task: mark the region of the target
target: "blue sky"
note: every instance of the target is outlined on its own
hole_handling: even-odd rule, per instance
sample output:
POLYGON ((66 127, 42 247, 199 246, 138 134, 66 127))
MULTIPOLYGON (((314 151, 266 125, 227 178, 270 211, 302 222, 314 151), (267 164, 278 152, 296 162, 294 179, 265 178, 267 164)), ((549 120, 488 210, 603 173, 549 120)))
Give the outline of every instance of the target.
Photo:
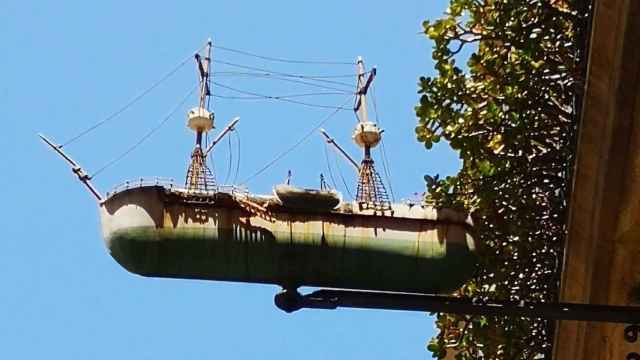
MULTIPOLYGON (((188 56, 211 35, 214 44, 282 58, 352 61, 361 54, 368 66, 378 65, 378 78, 374 81, 378 119, 385 131, 385 143, 396 201, 424 190, 423 174, 454 174, 460 164, 455 153, 440 145, 428 153, 415 139, 413 107, 417 101, 417 78, 432 73, 431 44, 420 32, 422 20, 436 18, 446 9, 445 1, 357 2, 333 1, 111 2, 61 1, 0 1, 0 41, 0 115, 4 127, 0 133, 0 187, 4 205, 0 211, 4 235, 0 239, 0 358, 105 359, 299 358, 312 359, 344 358, 409 359, 430 357, 424 347, 434 330, 433 319, 422 313, 346 310, 329 311, 307 310, 288 315, 274 308, 272 299, 278 288, 274 286, 145 278, 125 272, 108 254, 101 239, 96 203, 73 177, 66 165, 37 140, 40 131, 61 143, 119 108, 188 56)), ((241 150, 240 181, 245 179, 300 138, 331 111, 282 102, 214 99, 213 106, 219 128, 234 116, 240 115, 239 134, 241 150)), ((129 110, 67 148, 89 172, 98 169, 152 129, 197 80, 192 61, 129 110)), ((96 177, 95 184, 103 193, 124 180, 161 175, 183 181, 194 137, 185 126, 185 113, 197 100, 192 96, 185 106, 137 150, 96 177)), ((299 148, 247 184, 253 192, 266 193, 292 169, 295 184, 317 187, 319 172, 328 173, 321 136, 315 134, 299 148)), ((352 65, 308 65, 271 62, 215 49, 215 60, 295 74, 343 75, 355 72, 352 65)), ((272 95, 325 91, 279 80, 220 75, 214 80, 235 88, 272 95)), ((351 111, 341 111, 324 126, 357 159, 361 155, 349 138, 356 120, 351 111)), ((222 143, 214 152, 216 173, 220 181, 225 180, 229 158, 228 143, 222 143)), ((346 163, 332 152, 328 153, 335 177, 338 164, 353 190, 354 175, 346 163)), ((341 105, 345 96, 319 95, 303 101, 332 106, 341 105)), ((238 71, 221 63, 214 63, 213 72, 238 71)), ((216 94, 238 96, 227 89, 213 87, 216 94)), ((238 158, 234 136, 232 144, 234 160, 238 158)), ((374 152, 380 171, 382 164, 379 152, 374 152)))

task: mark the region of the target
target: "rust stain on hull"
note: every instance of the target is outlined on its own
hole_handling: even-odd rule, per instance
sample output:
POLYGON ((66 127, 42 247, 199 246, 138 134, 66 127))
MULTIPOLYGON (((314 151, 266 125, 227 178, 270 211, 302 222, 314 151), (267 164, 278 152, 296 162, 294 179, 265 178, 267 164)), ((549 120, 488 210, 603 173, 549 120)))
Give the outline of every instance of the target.
POLYGON ((185 278, 266 283, 288 286, 316 286, 374 290, 447 293, 456 289, 471 276, 475 262, 475 247, 465 217, 454 213, 438 213, 431 209, 398 205, 394 215, 380 215, 352 210, 341 210, 326 212, 305 212, 275 207, 266 216, 248 210, 227 194, 221 193, 212 204, 192 204, 182 201, 178 195, 157 185, 127 190, 108 199, 101 204, 102 229, 106 244, 114 258, 129 271, 146 276, 185 278))

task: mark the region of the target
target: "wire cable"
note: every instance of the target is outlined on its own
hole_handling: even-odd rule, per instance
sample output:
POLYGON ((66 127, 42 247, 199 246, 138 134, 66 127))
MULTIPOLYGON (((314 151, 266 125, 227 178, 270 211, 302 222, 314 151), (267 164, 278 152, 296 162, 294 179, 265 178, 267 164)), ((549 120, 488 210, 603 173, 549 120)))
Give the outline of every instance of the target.
POLYGON ((290 83, 299 84, 311 87, 323 89, 328 90, 339 91, 343 93, 351 93, 352 91, 350 90, 322 84, 305 81, 296 79, 291 76, 286 77, 274 74, 266 73, 262 73, 254 75, 245 75, 250 76, 255 78, 266 79, 272 79, 290 83))
POLYGON ((334 149, 334 162, 335 160, 337 170, 342 182, 345 189, 345 190, 349 196, 350 199, 354 199, 353 195, 348 186, 345 178, 342 172, 338 158, 339 154, 337 153, 337 149, 334 149))
POLYGON ((311 107, 331 109, 342 110, 351 110, 353 109, 342 107, 344 106, 336 107, 334 106, 317 104, 304 102, 276 96, 271 96, 253 92, 239 89, 231 87, 227 85, 212 81, 214 85, 225 89, 243 94, 248 95, 260 97, 267 99, 275 100, 297 104, 306 106, 311 107))
MULTIPOLYGON (((272 96, 275 98, 282 99, 303 97, 316 96, 339 95, 345 95, 345 92, 316 92, 314 93, 306 93, 286 95, 272 96)), ((213 95, 213 97, 222 99, 235 100, 265 100, 264 96, 239 96, 217 95, 213 95)))
POLYGON ((288 63, 302 64, 331 65, 353 65, 353 62, 339 61, 327 61, 288 59, 261 55, 242 50, 234 49, 217 45, 213 45, 213 47, 221 50, 230 52, 262 59, 270 61, 288 63))
POLYGON ((225 177, 224 184, 228 184, 228 180, 230 179, 232 169, 233 155, 231 139, 231 135, 229 135, 228 140, 228 148, 229 158, 227 170, 225 177))
POLYGON ((385 149, 385 144, 383 139, 381 139, 381 151, 383 163, 383 170, 384 168, 385 175, 392 199, 393 202, 395 202, 395 197, 391 181, 389 166, 385 149))
POLYGON ((237 157, 236 168, 233 180, 233 184, 236 184, 239 174, 240 166, 241 152, 240 137, 238 129, 234 129, 232 133, 236 139, 237 147, 237 157))
POLYGON ((380 124, 381 126, 382 124, 382 123, 379 119, 377 107, 377 103, 375 93, 375 86, 372 82, 370 89, 371 87, 372 101, 375 119, 375 122, 380 124))
MULTIPOLYGON (((395 197, 392 185, 391 178, 390 166, 388 162, 387 157, 384 139, 381 138, 381 154, 386 181, 389 187, 390 192, 391 196, 393 202, 395 202, 395 197)), ((371 89, 372 95, 372 100, 375 119, 376 123, 379 123, 382 127, 382 123, 379 119, 377 104, 375 93, 375 87, 372 83, 371 89)))
MULTIPOLYGON (((268 69, 256 67, 240 64, 233 63, 221 60, 214 59, 213 62, 220 64, 243 69, 258 71, 263 73, 259 75, 271 76, 276 75, 284 77, 295 78, 310 80, 327 83, 339 85, 352 88, 355 85, 347 83, 338 81, 324 79, 322 75, 308 75, 294 74, 276 71, 268 69)), ((248 72, 244 75, 253 76, 258 76, 258 74, 253 74, 248 72)), ((353 77, 357 77, 354 74, 353 77)))
POLYGON ((114 119, 132 106, 169 78, 185 65, 188 61, 192 59, 194 55, 189 55, 176 66, 168 72, 146 89, 134 97, 123 106, 100 121, 82 131, 62 144, 60 147, 64 147, 72 143, 106 123, 114 119))
MULTIPOLYGON (((254 72, 232 71, 216 71, 211 74, 215 76, 257 76, 268 75, 273 74, 268 72, 254 72)), ((347 74, 325 75, 300 75, 290 74, 290 76, 301 77, 307 79, 317 79, 340 78, 357 78, 357 74, 347 74)), ((341 84, 346 84, 345 82, 341 84)), ((368 73, 369 71, 365 72, 368 73)))
POLYGON ((253 174, 243 181, 242 181, 240 185, 243 185, 249 182, 272 166, 278 161, 290 153, 307 140, 321 127, 330 119, 338 113, 341 109, 345 109, 344 106, 350 99, 349 96, 342 104, 333 111, 326 116, 307 133, 299 140, 291 146, 280 153, 273 159, 253 174))
POLYGON ((328 145, 325 140, 324 142, 323 140, 324 146, 324 151, 326 163, 326 165, 331 181, 335 190, 336 189, 338 188, 334 178, 329 159, 328 152, 328 145))
POLYGON ((197 85, 191 89, 175 107, 153 128, 148 132, 139 140, 118 156, 110 161, 106 164, 93 173, 90 177, 92 179, 105 170, 118 162, 128 155, 145 141, 149 138, 165 124, 186 102, 192 94, 198 87, 197 85))
MULTIPOLYGON (((209 164, 209 168, 211 171, 215 181, 216 174, 215 163, 213 160, 213 153, 209 153, 211 154, 207 156, 206 155, 205 162, 209 164)), ((209 136, 209 132, 207 132, 205 136, 205 147, 203 148, 207 149, 209 145, 210 141, 209 136)))

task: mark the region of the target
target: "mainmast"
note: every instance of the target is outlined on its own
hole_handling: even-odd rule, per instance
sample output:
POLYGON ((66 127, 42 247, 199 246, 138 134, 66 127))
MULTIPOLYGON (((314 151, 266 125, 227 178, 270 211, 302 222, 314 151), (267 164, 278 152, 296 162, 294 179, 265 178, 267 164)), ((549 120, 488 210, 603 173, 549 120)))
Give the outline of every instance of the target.
POLYGON ((376 74, 376 69, 375 67, 369 72, 369 76, 365 78, 366 74, 363 59, 359 56, 356 61, 357 79, 356 101, 354 107, 354 111, 358 121, 352 137, 355 143, 363 149, 364 155, 360 165, 341 147, 329 135, 324 129, 320 129, 322 135, 326 138, 328 143, 332 144, 354 167, 358 174, 358 179, 356 197, 356 201, 361 209, 372 209, 378 211, 391 210, 391 204, 387 192, 381 177, 375 169, 373 158, 371 156, 371 149, 378 145, 382 138, 383 130, 379 129, 375 123, 369 121, 367 107, 367 101, 366 97, 369 88, 376 74))
POLYGON ((215 191, 216 187, 215 179, 213 174, 206 164, 206 156, 202 148, 202 136, 214 128, 214 113, 209 111, 208 97, 210 96, 209 80, 212 42, 210 38, 207 43, 204 51, 205 55, 204 60, 199 53, 195 53, 195 59, 197 64, 200 84, 199 101, 199 106, 190 110, 187 115, 188 119, 187 126, 196 133, 196 139, 195 148, 191 155, 191 162, 188 169, 185 184, 188 191, 215 191))
POLYGON ((355 143, 362 148, 364 152, 364 156, 359 169, 359 173, 356 196, 356 201, 361 208, 367 209, 382 210, 382 211, 391 209, 391 204, 385 187, 379 174, 375 169, 374 162, 371 156, 371 149, 378 145, 382 138, 382 134, 383 130, 379 129, 375 123, 369 121, 367 109, 366 96, 369 88, 376 74, 376 70, 374 66, 367 78, 362 57, 358 57, 356 62, 357 72, 357 82, 356 103, 354 108, 358 121, 352 137, 355 143))

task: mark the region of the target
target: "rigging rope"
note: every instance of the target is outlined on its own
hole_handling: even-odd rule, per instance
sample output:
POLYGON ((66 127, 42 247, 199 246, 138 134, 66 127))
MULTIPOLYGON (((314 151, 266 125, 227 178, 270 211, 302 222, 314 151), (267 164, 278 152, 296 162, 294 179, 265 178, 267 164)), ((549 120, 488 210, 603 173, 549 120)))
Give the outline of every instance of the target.
MULTIPOLYGON (((314 93, 305 93, 286 95, 273 96, 271 97, 282 99, 302 97, 315 96, 338 95, 345 95, 345 92, 316 92, 314 93)), ((217 95, 212 95, 213 97, 222 99, 237 100, 263 100, 266 98, 263 96, 239 96, 217 95)))
POLYGON ((351 199, 355 199, 354 198, 346 181, 342 172, 340 165, 339 159, 339 155, 337 151, 338 150, 334 148, 334 162, 335 160, 337 170, 342 182, 345 189, 350 198, 351 199))
POLYGON ((153 128, 148 132, 144 136, 125 151, 117 157, 113 159, 93 173, 90 177, 92 179, 99 174, 108 168, 120 161, 139 146, 146 140, 150 137, 164 125, 186 102, 192 94, 200 85, 197 85, 188 91, 188 92, 176 106, 153 128))
POLYGON ((338 188, 334 178, 329 159, 328 154, 328 149, 327 149, 329 145, 328 144, 326 141, 323 141, 324 145, 324 152, 326 161, 326 165, 331 181, 335 190, 336 189, 338 188))
POLYGON ((232 150, 231 136, 229 133, 228 140, 228 147, 229 159, 228 166, 224 182, 224 184, 228 184, 228 181, 230 177, 232 168, 233 155, 232 150))
MULTIPOLYGON (((385 174, 386 181, 389 187, 391 197, 393 202, 395 202, 395 197, 391 181, 390 168, 387 158, 384 140, 382 137, 380 141, 381 145, 381 151, 384 174, 385 174)), ((374 85, 371 86, 374 114, 376 123, 379 123, 382 127, 382 122, 379 120, 375 92, 375 87, 374 85)))
MULTIPOLYGON (((149 87, 130 100, 123 106, 103 119, 82 131, 59 146, 64 147, 72 143, 106 123, 114 119, 136 103, 153 90, 169 78, 185 65, 188 61, 193 59, 193 55, 189 55, 177 65, 149 87)), ((196 51, 199 51, 203 48, 201 48, 196 51)))
MULTIPOLYGON (((218 76, 256 76, 275 75, 275 74, 268 72, 229 71, 214 71, 211 75, 218 76)), ((306 79, 317 79, 340 78, 357 78, 357 74, 346 74, 324 75, 301 75, 291 74, 289 75, 298 77, 301 76, 306 79)), ((368 70, 365 74, 370 72, 368 70)))
POLYGON ((293 79, 288 77, 284 77, 275 75, 267 75, 263 76, 253 76, 257 78, 268 79, 273 79, 291 83, 300 84, 307 86, 312 87, 328 90, 338 91, 346 94, 351 93, 354 91, 341 88, 337 88, 337 87, 320 84, 304 81, 293 79))
POLYGON ((237 89, 214 81, 211 81, 214 85, 225 89, 244 94, 258 97, 292 103, 312 107, 332 109, 341 110, 353 110, 348 108, 325 105, 303 102, 286 98, 276 96, 272 96, 266 95, 244 90, 237 89))
POLYGON ((353 62, 339 61, 323 61, 309 60, 289 59, 274 57, 266 56, 253 53, 242 50, 234 49, 217 45, 213 45, 213 47, 221 50, 230 52, 262 59, 265 60, 278 62, 289 63, 303 64, 332 65, 353 65, 353 62))
POLYGON ((393 202, 395 202, 395 198, 393 188, 391 182, 391 178, 390 173, 389 166, 386 153, 384 140, 382 138, 381 140, 381 150, 383 163, 383 167, 388 186, 390 191, 391 197, 393 202))
MULTIPOLYGON (((286 73, 272 70, 245 65, 232 63, 230 62, 215 59, 211 60, 216 63, 234 67, 263 72, 257 74, 255 73, 247 72, 243 75, 252 76, 261 76, 266 77, 268 76, 276 78, 272 75, 276 75, 289 78, 296 78, 310 80, 327 83, 339 85, 351 88, 355 85, 339 81, 329 80, 325 80, 322 75, 306 75, 286 73)), ((352 75, 352 77, 356 78, 356 75, 352 75)))
POLYGON ((251 75, 255 78, 268 79, 272 79, 290 83, 299 84, 307 86, 312 87, 329 90, 339 91, 343 93, 351 93, 352 91, 350 90, 322 84, 305 81, 295 79, 291 77, 287 77, 271 74, 266 73, 263 75, 251 75))
POLYGON ((260 169, 243 181, 242 181, 240 185, 243 185, 249 182, 272 166, 278 161, 290 153, 307 140, 321 127, 330 119, 334 116, 341 110, 350 108, 344 108, 344 105, 347 104, 351 97, 348 97, 342 104, 333 111, 326 116, 313 128, 307 133, 299 140, 287 149, 282 152, 260 169))
MULTIPOLYGON (((215 161, 213 159, 213 152, 212 152, 206 156, 205 163, 208 162, 209 166, 210 169, 215 179, 216 173, 215 165, 215 161)), ((203 148, 207 149, 209 145, 210 141, 209 136, 209 132, 207 132, 205 138, 206 142, 205 143, 205 147, 203 148)))
POLYGON ((233 184, 236 184, 239 175, 240 163, 240 157, 241 153, 240 148, 241 150, 240 141, 240 137, 238 129, 234 129, 232 133, 236 139, 237 147, 237 157, 236 168, 233 180, 233 184))

